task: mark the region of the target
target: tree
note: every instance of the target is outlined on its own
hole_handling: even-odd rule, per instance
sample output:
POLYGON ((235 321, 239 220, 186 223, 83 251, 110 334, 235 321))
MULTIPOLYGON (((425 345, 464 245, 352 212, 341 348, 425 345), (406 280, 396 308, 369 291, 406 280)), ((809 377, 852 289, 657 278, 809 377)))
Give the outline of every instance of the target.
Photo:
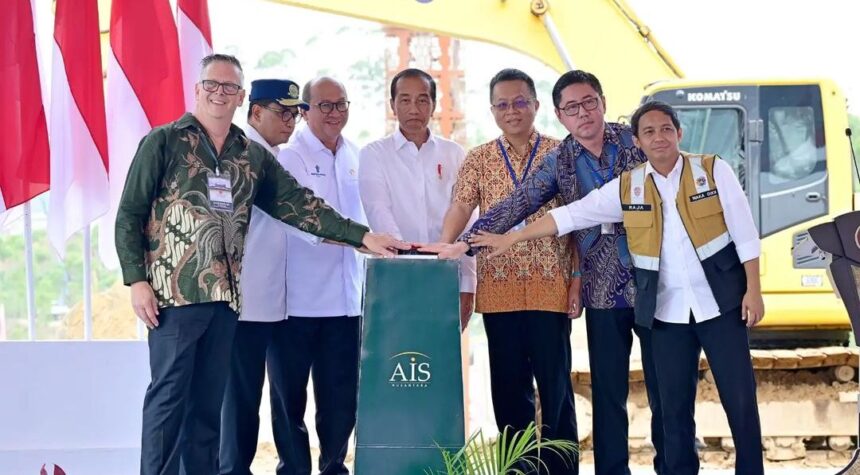
POLYGON ((295 52, 292 49, 287 48, 277 51, 266 51, 259 59, 256 66, 257 69, 265 69, 288 64, 289 60, 294 60, 296 56, 295 52))
MULTIPOLYGON (((57 338, 56 320, 65 316, 63 309, 70 308, 83 299, 83 239, 80 233, 69 239, 65 261, 61 261, 50 244, 45 229, 33 230, 33 255, 37 333, 38 339, 57 338), (60 312, 54 316, 54 311, 60 312)), ((26 276, 24 254, 24 239, 22 234, 0 235, 0 303, 4 308, 7 325, 7 338, 12 339, 25 339, 27 334, 26 276)), ((119 279, 119 272, 106 269, 94 254, 92 261, 92 273, 93 293, 100 292, 114 285, 119 279)), ((96 229, 91 229, 93 244, 97 242, 96 229)))

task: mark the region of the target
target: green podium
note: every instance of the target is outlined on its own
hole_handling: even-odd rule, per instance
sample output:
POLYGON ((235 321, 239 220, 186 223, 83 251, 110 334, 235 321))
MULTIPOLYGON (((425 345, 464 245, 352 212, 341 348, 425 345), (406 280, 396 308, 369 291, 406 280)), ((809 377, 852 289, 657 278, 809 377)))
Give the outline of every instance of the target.
POLYGON ((362 334, 356 435, 355 475, 424 475, 426 470, 444 468, 439 447, 456 451, 463 447, 465 434, 459 319, 458 262, 423 258, 401 258, 391 259, 370 259, 368 263, 362 334))

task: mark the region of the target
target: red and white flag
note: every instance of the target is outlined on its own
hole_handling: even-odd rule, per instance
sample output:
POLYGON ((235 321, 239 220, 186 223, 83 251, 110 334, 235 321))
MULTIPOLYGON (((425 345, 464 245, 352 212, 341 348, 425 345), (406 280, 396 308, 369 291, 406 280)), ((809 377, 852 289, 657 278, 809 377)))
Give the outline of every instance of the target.
POLYGON ((207 0, 177 0, 177 21, 183 79, 183 83, 186 111, 193 111, 195 106, 194 87, 199 80, 201 59, 213 53, 212 42, 207 0))
POLYGON ((55 15, 49 136, 51 148, 51 191, 49 201, 48 232, 49 240, 62 258, 64 254, 67 239, 106 212, 110 204, 108 177, 108 155, 99 31, 98 0, 57 0, 55 15))
POLYGON ((108 148, 111 164, 109 173, 111 209, 100 227, 99 251, 102 260, 109 268, 119 266, 113 237, 116 211, 125 183, 128 168, 141 140, 152 128, 180 118, 184 108, 181 70, 176 26, 168 0, 113 0, 110 27, 110 52, 107 56, 107 83, 106 106, 108 148))
POLYGON ((32 0, 4 0, 0 17, 0 77, 4 78, 4 84, 0 89, 0 131, 0 212, 23 203, 48 190, 50 174, 50 157, 46 116, 43 104, 36 44, 32 0))

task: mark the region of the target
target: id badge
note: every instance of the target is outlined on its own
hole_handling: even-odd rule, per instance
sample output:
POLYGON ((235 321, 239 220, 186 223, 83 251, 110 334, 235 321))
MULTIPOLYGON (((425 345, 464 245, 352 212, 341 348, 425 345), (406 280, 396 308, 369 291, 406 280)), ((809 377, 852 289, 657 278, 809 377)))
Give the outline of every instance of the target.
POLYGON ((512 228, 513 231, 519 231, 525 228, 526 227, 526 223, 527 222, 523 221, 519 223, 512 228))
POLYGON ((216 211, 233 212, 233 205, 232 186, 229 173, 218 175, 208 175, 208 192, 211 208, 216 211))
POLYGON ((601 234, 606 235, 610 235, 614 234, 615 228, 614 229, 614 224, 610 223, 605 223, 601 225, 601 234))

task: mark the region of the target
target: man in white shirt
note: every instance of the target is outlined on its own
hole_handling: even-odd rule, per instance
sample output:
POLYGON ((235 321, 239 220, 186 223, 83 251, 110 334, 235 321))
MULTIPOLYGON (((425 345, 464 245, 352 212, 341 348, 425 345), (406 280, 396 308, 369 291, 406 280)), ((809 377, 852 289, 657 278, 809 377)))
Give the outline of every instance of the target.
MULTIPOLYGON (((393 77, 390 88, 390 105, 399 125, 393 134, 369 144, 360 151, 359 183, 362 202, 371 228, 379 232, 385 232, 408 242, 436 242, 440 240, 445 213, 451 203, 453 188, 466 153, 459 144, 431 133, 428 125, 436 107, 436 82, 427 72, 417 69, 405 69, 393 77)), ((462 257, 460 270, 461 326, 464 330, 474 307, 474 295, 476 284, 475 257, 462 257)))
MULTIPOLYGON (((287 316, 286 301, 287 243, 288 229, 300 233, 254 206, 252 213, 246 242, 241 287, 244 303, 236 330, 230 370, 222 410, 221 444, 219 461, 221 475, 249 475, 256 450, 260 423, 259 412, 266 366, 269 371, 273 434, 280 460, 290 459, 291 449, 287 438, 288 432, 287 417, 279 398, 283 388, 278 360, 272 358, 269 350, 274 335, 284 330, 287 316)), ((262 79, 252 82, 246 135, 277 158, 280 146, 289 140, 300 117, 300 110, 308 110, 308 105, 299 98, 299 86, 290 80, 262 79)), ((279 469, 278 475, 286 473, 279 469)))
POLYGON ((638 145, 649 160, 575 202, 552 211, 549 215, 523 229, 503 236, 485 234, 471 240, 472 245, 493 247, 496 256, 516 242, 623 220, 636 276, 636 323, 652 328, 652 350, 662 404, 667 475, 690 475, 698 473, 699 461, 695 445, 694 411, 700 352, 704 350, 710 364, 736 447, 736 474, 763 475, 760 423, 748 341, 748 328, 758 323, 764 315, 759 273, 760 240, 744 193, 729 164, 714 156, 682 154, 678 149, 682 133, 676 112, 666 103, 649 102, 637 109, 630 122, 638 145))
MULTIPOLYGON (((287 239, 287 313, 286 330, 277 335, 274 349, 287 387, 282 396, 287 415, 294 458, 284 472, 295 475, 309 475, 311 470, 309 440, 304 420, 308 379, 312 373, 316 411, 316 425, 320 446, 319 470, 322 475, 348 474, 344 463, 349 438, 355 424, 359 353, 359 337, 364 269, 364 259, 362 255, 346 247, 325 242, 315 245, 292 233, 287 239)), ((367 223, 360 199, 358 181, 358 148, 340 134, 348 120, 350 103, 343 85, 334 79, 322 77, 306 83, 301 97, 310 107, 303 115, 307 124, 280 153, 279 160, 301 185, 309 188, 331 206, 353 221, 367 223)))

